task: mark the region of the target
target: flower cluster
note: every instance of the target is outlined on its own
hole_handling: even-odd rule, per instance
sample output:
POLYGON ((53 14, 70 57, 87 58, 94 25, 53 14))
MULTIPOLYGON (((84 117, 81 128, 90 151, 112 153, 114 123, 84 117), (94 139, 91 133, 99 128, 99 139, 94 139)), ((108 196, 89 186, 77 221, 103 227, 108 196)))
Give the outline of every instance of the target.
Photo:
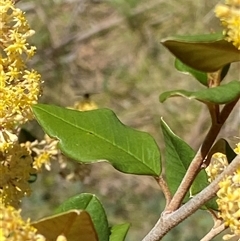
MULTIPOLYGON (((236 236, 240 239, 240 166, 233 174, 225 177, 219 184, 220 189, 217 193, 217 198, 218 196, 217 202, 219 209, 219 217, 224 221, 226 226, 229 227, 233 234, 228 234, 224 236, 224 239, 228 239, 236 236)), ((209 176, 211 181, 215 179, 217 175, 221 173, 228 164, 227 159, 225 155, 220 153, 216 153, 212 161, 207 169, 207 172, 209 176)), ((238 143, 235 149, 235 153, 240 154, 240 143, 238 143)))
POLYGON ((13 0, 0 0, 0 89, 0 174, 0 193, 1 201, 5 204, 17 207, 22 197, 31 194, 29 183, 31 175, 35 175, 36 171, 33 167, 33 160, 30 149, 23 143, 18 143, 18 133, 20 126, 32 118, 31 106, 36 103, 41 92, 41 84, 40 75, 34 70, 29 70, 26 65, 28 59, 34 55, 36 47, 30 45, 27 40, 34 32, 30 27, 22 11, 14 6, 13 0))
POLYGON ((80 111, 84 111, 93 110, 98 108, 95 102, 93 101, 88 97, 88 98, 81 101, 78 101, 74 103, 74 107, 73 108, 80 111))
POLYGON ((0 134, 0 174, 1 172, 0 179, 0 192, 1 198, 3 203, 14 206, 14 207, 18 207, 20 201, 23 196, 30 195, 31 191, 29 184, 30 176, 35 174, 36 170, 32 166, 33 161, 29 151, 24 144, 19 144, 16 140, 16 136, 6 131, 2 131, 0 134))
MULTIPOLYGON (((218 199, 217 198, 217 203, 219 207, 219 216, 223 219, 225 223, 231 230, 233 234, 234 235, 228 235, 224 237, 227 238, 231 238, 232 236, 236 236, 240 239, 240 166, 232 175, 228 176, 222 181, 219 184, 220 189, 217 193, 218 199)), ((235 147, 235 152, 240 155, 240 143, 238 143, 236 149, 235 147)))
POLYGON ((220 190, 217 192, 218 200, 217 198, 217 203, 219 207, 219 212, 220 210, 219 216, 223 219, 225 223, 231 230, 233 234, 234 235, 228 235, 224 238, 228 237, 231 238, 232 236, 236 236, 240 239, 240 168, 238 168, 234 174, 225 178, 222 182, 219 183, 220 190))
POLYGON ((20 211, 21 210, 16 210, 11 206, 5 206, 0 199, 0 224, 1 222, 0 229, 0 240, 3 241, 17 241, 15 240, 22 241, 45 241, 46 239, 41 235, 37 234, 37 230, 32 226, 31 227, 30 222, 29 220, 25 221, 21 218, 20 211))
MULTIPOLYGON (((3 241, 45 241, 47 240, 45 236, 41 234, 39 234, 37 229, 30 223, 30 219, 27 219, 26 221, 22 219, 21 214, 21 210, 17 210, 13 207, 9 205, 4 205, 0 197, 0 240, 3 241)), ((62 234, 57 237, 56 236, 56 241, 67 241, 67 238, 62 234)))
POLYGON ((225 0, 225 5, 221 4, 217 5, 215 9, 215 13, 216 15, 221 21, 225 29, 224 30, 224 35, 226 36, 226 40, 233 43, 234 46, 239 50, 240 50, 240 0, 225 0))
POLYGON ((209 178, 209 182, 212 182, 224 169, 228 164, 227 156, 221 153, 215 153, 213 156, 211 161, 207 168, 205 169, 209 178))
POLYGON ((30 107, 37 102, 39 96, 41 91, 40 88, 41 83, 40 76, 35 70, 28 70, 26 64, 27 60, 34 55, 36 47, 32 46, 27 42, 27 38, 34 34, 34 30, 31 30, 25 17, 23 12, 20 9, 16 8, 11 0, 0 0, 0 13, 1 17, 0 28, 0 127, 3 128, 12 129, 19 125, 24 123, 32 118, 30 107))

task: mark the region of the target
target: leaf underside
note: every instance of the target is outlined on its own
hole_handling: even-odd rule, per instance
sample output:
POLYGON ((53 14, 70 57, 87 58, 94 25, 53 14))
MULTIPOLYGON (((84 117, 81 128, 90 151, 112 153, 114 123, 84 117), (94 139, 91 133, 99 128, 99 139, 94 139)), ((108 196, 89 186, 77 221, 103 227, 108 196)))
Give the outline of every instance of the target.
POLYGON ((80 210, 72 210, 67 212, 56 215, 42 219, 36 222, 30 224, 37 229, 39 234, 43 234, 48 241, 56 241, 59 235, 64 235, 68 241, 77 241, 81 240, 94 241, 98 241, 97 235, 90 217, 86 211, 80 210))
POLYGON ((231 43, 226 41, 221 33, 213 34, 191 36, 180 36, 170 37, 162 40, 161 43, 177 58, 182 62, 187 65, 197 70, 205 72, 213 72, 217 71, 221 69, 226 65, 235 62, 240 61, 240 51, 231 43))

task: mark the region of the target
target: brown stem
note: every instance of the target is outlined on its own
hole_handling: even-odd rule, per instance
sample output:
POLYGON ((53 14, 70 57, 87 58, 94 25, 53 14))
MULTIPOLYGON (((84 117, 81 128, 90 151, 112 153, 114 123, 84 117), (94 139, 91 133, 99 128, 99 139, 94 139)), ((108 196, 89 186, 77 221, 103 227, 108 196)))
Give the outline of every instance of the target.
POLYGON ((209 212, 212 217, 213 220, 215 224, 214 227, 219 226, 219 222, 220 220, 217 215, 217 213, 214 213, 216 212, 210 209, 206 210, 209 212))
POLYGON ((159 185, 161 189, 162 190, 166 200, 166 207, 168 206, 172 198, 172 196, 169 189, 167 184, 163 177, 161 176, 157 178, 155 178, 159 185))
POLYGON ((207 104, 209 112, 211 117, 212 123, 213 125, 217 123, 218 123, 219 117, 219 113, 220 115, 219 110, 219 105, 210 103, 211 104, 207 104))
POLYGON ((192 161, 178 189, 174 195, 171 201, 166 210, 166 211, 171 212, 172 212, 179 208, 185 196, 193 182, 198 173, 203 162, 209 151, 220 131, 223 125, 227 119, 234 107, 238 101, 238 99, 236 99, 236 100, 230 103, 225 105, 220 114, 219 119, 219 123, 214 123, 216 124, 212 125, 209 131, 206 136, 202 145, 192 161))
POLYGON ((165 235, 167 233, 173 228, 196 211, 201 207, 208 201, 213 198, 219 189, 219 182, 223 180, 227 176, 232 174, 239 167, 240 163, 240 155, 237 155, 234 159, 217 178, 204 189, 196 195, 185 204, 175 211, 170 213, 168 212, 164 212, 156 224, 153 228, 145 237, 142 241, 160 241, 165 235))

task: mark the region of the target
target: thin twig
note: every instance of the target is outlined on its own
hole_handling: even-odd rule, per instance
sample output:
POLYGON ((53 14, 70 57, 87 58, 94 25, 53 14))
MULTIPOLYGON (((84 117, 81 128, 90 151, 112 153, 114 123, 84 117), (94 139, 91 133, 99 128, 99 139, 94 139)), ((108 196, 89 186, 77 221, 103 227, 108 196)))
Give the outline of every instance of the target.
POLYGON ((219 221, 220 221, 217 215, 218 214, 214 212, 216 211, 210 209, 206 210, 209 212, 212 217, 213 220, 215 224, 214 223, 214 227, 220 226, 219 225, 219 221))
POLYGON ((157 178, 155 178, 159 185, 161 189, 162 190, 166 200, 166 207, 168 206, 171 200, 172 196, 170 191, 166 182, 162 176, 161 176, 157 178))
POLYGON ((204 189, 177 210, 173 212, 163 212, 163 213, 158 221, 151 231, 148 233, 142 241, 158 241, 162 239, 169 231, 196 211, 201 207, 208 201, 214 197, 219 189, 219 182, 223 180, 226 176, 230 175, 239 168, 240 162, 240 155, 237 155, 234 159, 217 178, 204 189))
POLYGON ((217 122, 218 124, 219 114, 219 105, 210 103, 208 104, 207 104, 209 112, 211 117, 212 123, 214 126, 217 122))
POLYGON ((219 226, 211 229, 200 241, 209 241, 211 240, 222 232, 227 228, 224 224, 224 223, 219 226))

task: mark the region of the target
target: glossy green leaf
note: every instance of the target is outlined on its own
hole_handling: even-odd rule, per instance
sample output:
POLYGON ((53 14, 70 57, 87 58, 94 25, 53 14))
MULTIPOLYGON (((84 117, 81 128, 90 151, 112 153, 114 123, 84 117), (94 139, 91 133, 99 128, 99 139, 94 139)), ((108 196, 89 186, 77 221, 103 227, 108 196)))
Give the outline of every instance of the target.
POLYGON ((86 211, 80 210, 72 210, 67 212, 56 215, 42 219, 36 222, 30 224, 35 227, 38 231, 38 233, 44 235, 48 241, 56 241, 57 237, 62 234, 66 237, 68 241, 77 241, 81 240, 94 241, 98 241, 97 235, 95 230, 91 219, 89 215, 86 211))
POLYGON ((130 227, 130 224, 129 223, 126 223, 122 224, 114 225, 111 229, 111 233, 109 241, 124 241, 126 237, 128 231, 130 227))
POLYGON ((86 163, 95 162, 101 160, 107 160, 117 169, 122 172, 143 175, 159 176, 161 170, 160 155, 159 149, 155 141, 150 134, 135 130, 122 124, 113 112, 108 109, 103 109, 81 112, 60 107, 48 105, 38 104, 33 107, 34 114, 37 120, 48 135, 59 140, 59 148, 69 157, 75 160, 86 163))
POLYGON ((161 103, 163 102, 167 99, 171 97, 181 96, 190 99, 195 99, 202 102, 206 103, 225 104, 230 102, 240 97, 240 82, 238 81, 233 81, 227 84, 223 85, 222 85, 212 88, 204 89, 199 91, 193 92, 192 91, 180 90, 168 91, 161 94, 159 98, 161 103))
MULTIPOLYGON (((176 135, 174 134, 170 128, 162 118, 161 122, 161 126, 164 138, 165 146, 165 170, 166 180, 172 195, 175 193, 185 174, 191 161, 194 158, 195 154, 194 150, 186 143, 182 140, 176 135)), ((186 202, 189 198, 189 194, 184 198, 186 202)))
POLYGON ((182 62, 178 59, 176 59, 175 62, 175 68, 179 71, 185 74, 189 74, 193 76, 196 79, 202 84, 205 86, 208 86, 208 77, 206 72, 202 72, 194 69, 188 66, 182 62))
POLYGON ((106 241, 109 239, 109 235, 110 235, 108 222, 105 211, 101 203, 97 197, 95 195, 87 193, 82 193, 82 194, 72 197, 67 200, 60 205, 57 210, 57 213, 65 212, 70 210, 73 209, 81 209, 87 211, 90 216, 93 223, 98 236, 99 241, 106 241))
MULTIPOLYGON (((186 143, 180 138, 176 135, 173 132, 163 119, 161 121, 161 126, 164 138, 166 148, 165 159, 166 160, 165 167, 165 171, 166 179, 167 183, 172 195, 176 192, 191 162, 195 155, 194 150, 186 143)), ((197 176, 194 181, 189 191, 185 197, 183 202, 186 202, 190 198, 205 188, 209 184, 207 176, 205 171, 201 171, 197 176)), ((216 202, 213 200, 211 200, 205 204, 208 208, 217 209, 216 202)))
POLYGON ((218 33, 219 34, 214 34, 191 36, 182 36, 170 37, 162 40, 161 42, 172 54, 182 62, 187 65, 197 70, 205 72, 214 72, 221 69, 226 65, 233 62, 240 61, 240 51, 229 42, 223 39, 223 35, 218 33))

